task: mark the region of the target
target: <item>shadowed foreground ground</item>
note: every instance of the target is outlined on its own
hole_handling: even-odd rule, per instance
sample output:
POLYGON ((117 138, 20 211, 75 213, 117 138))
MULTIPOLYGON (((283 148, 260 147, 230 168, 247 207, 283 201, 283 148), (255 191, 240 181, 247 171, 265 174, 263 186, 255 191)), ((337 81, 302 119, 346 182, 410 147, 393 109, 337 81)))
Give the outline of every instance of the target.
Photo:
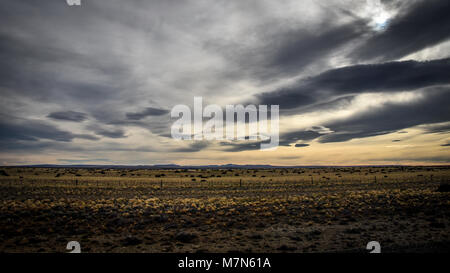
POLYGON ((450 171, 448 167, 381 167, 377 168, 338 168, 251 170, 126 170, 27 168, 3 168, 0 175, 0 252, 68 252, 65 248, 68 241, 79 241, 83 252, 364 252, 368 241, 379 241, 383 252, 450 252, 450 193, 438 186, 449 181, 450 171))

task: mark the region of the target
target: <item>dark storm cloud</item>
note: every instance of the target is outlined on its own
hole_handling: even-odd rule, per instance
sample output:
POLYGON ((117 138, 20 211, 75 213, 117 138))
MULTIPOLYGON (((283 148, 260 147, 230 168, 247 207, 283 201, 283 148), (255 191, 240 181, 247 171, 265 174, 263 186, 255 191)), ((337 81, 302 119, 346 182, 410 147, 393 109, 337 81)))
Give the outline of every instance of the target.
POLYGON ((117 129, 117 130, 99 129, 98 129, 94 131, 97 135, 99 135, 111 138, 123 138, 128 137, 124 134, 126 133, 122 130, 117 129))
MULTIPOLYGON (((322 124, 334 132, 320 137, 319 142, 323 143, 348 141, 352 139, 368 137, 392 133, 402 129, 424 124, 441 123, 450 120, 450 109, 448 106, 450 102, 450 89, 446 88, 431 88, 424 91, 424 98, 414 101, 406 103, 389 103, 385 104, 380 108, 373 110, 369 110, 349 118, 330 122, 322 124)), ((440 130, 450 131, 448 127, 443 129, 441 126, 440 130)))
POLYGON ((57 141, 70 142, 76 137, 73 133, 61 130, 54 126, 41 121, 29 120, 7 120, 2 118, 0 121, 0 139, 4 141, 5 140, 9 140, 14 141, 19 140, 36 141, 40 139, 54 140, 57 141))
POLYGON ((146 109, 140 112, 132 113, 126 113, 127 118, 131 120, 140 120, 146 117, 151 116, 158 116, 165 115, 169 113, 169 110, 156 108, 151 107, 147 107, 146 109))
POLYGON ((99 140, 100 138, 93 135, 85 134, 74 134, 75 137, 80 139, 93 140, 93 141, 95 140, 99 140))
POLYGON ((85 113, 73 111, 67 111, 63 112, 54 112, 50 113, 47 117, 58 120, 70 121, 77 122, 81 122, 87 119, 87 115, 85 113))
POLYGON ((296 30, 274 35, 271 39, 274 43, 267 43, 267 47, 260 52, 264 53, 266 62, 264 66, 273 71, 277 71, 273 74, 286 76, 288 75, 297 74, 310 64, 318 61, 327 56, 332 52, 337 50, 342 46, 361 36, 366 30, 366 23, 360 19, 347 24, 339 26, 325 25, 318 30, 312 31, 307 31, 303 29, 296 30))
POLYGON ((450 123, 445 123, 441 124, 429 124, 421 126, 421 128, 425 130, 426 133, 431 133, 429 134, 438 133, 446 133, 450 131, 450 123))
POLYGON ((450 8, 450 2, 447 0, 423 0, 417 2, 403 10, 390 22, 386 30, 379 33, 370 38, 362 45, 349 55, 356 60, 370 60, 374 59, 387 60, 397 59, 431 46, 438 44, 450 38, 450 8))
MULTIPOLYGON (((357 95, 344 95, 346 96, 335 98, 331 97, 329 101, 327 98, 323 98, 324 100, 323 102, 313 103, 309 105, 306 105, 302 107, 302 112, 307 113, 305 112, 320 111, 324 111, 339 105, 349 105, 351 102, 356 96, 357 95)), ((283 108, 281 109, 280 110, 280 114, 283 115, 295 115, 299 113, 298 109, 294 108, 290 109, 283 108)))
POLYGON ((226 147, 225 151, 230 152, 250 151, 255 150, 259 150, 261 147, 262 141, 256 141, 251 142, 222 142, 221 141, 220 146, 226 147))
POLYGON ((307 147, 311 145, 309 144, 295 144, 295 147, 299 148, 302 147, 307 147))
POLYGON ((311 130, 299 130, 301 131, 296 131, 280 134, 280 138, 279 145, 282 146, 289 146, 293 143, 297 142, 298 141, 309 141, 317 138, 323 135, 318 132, 311 130))
POLYGON ((216 52, 221 52, 229 62, 233 63, 232 67, 233 71, 228 72, 228 76, 232 75, 231 78, 238 78, 244 76, 264 82, 298 75, 310 65, 321 65, 322 62, 326 63, 331 54, 338 51, 368 31, 367 21, 360 18, 353 18, 350 23, 340 24, 335 24, 339 17, 346 16, 342 13, 328 12, 329 18, 325 18, 319 25, 312 28, 300 25, 293 27, 287 22, 282 21, 270 22, 252 30, 251 35, 257 42, 250 45, 244 45, 239 42, 209 41, 205 45, 206 49, 216 52))
POLYGON ((182 153, 196 152, 200 151, 206 148, 210 145, 207 141, 195 141, 188 146, 190 147, 177 148, 172 150, 172 152, 184 152, 182 153))
MULTIPOLYGON (((284 146, 289 147, 294 143, 298 141, 307 141, 315 139, 323 135, 315 131, 309 130, 302 130, 300 131, 296 131, 280 134, 279 142, 279 146, 284 146)), ((266 140, 264 141, 238 142, 239 141, 233 142, 221 142, 219 145, 226 148, 225 151, 230 152, 251 151, 254 150, 260 150, 261 144, 270 142, 266 140)), ((296 144, 295 147, 304 147, 309 146, 309 144, 296 144)))
POLYGON ((125 127, 129 127, 133 126, 145 129, 155 135, 167 138, 172 138, 171 133, 171 126, 174 121, 170 119, 170 115, 160 115, 158 116, 147 116, 150 118, 146 120, 121 119, 116 119, 112 120, 104 119, 104 124, 108 126, 113 127, 117 126, 120 128, 125 127))
POLYGON ((69 151, 74 152, 78 151, 82 151, 84 149, 81 147, 75 147, 71 145, 70 146, 71 142, 46 141, 33 141, 13 140, 10 139, 6 140, 0 140, 0 151, 7 151, 16 153, 20 153, 41 152, 47 150, 69 151))
POLYGON ((96 124, 91 124, 86 127, 86 129, 93 131, 95 134, 106 137, 113 138, 126 138, 127 136, 124 130, 119 128, 107 128, 103 126, 96 124))
POLYGON ((293 108, 307 105, 339 95, 354 94, 368 92, 386 92, 412 90, 430 86, 450 83, 450 59, 441 59, 425 62, 410 61, 396 62, 390 62, 381 64, 361 65, 350 66, 327 71, 317 76, 300 81, 289 87, 283 88, 273 92, 263 93, 257 96, 260 104, 276 104, 280 105, 280 109, 285 108, 293 108))
POLYGON ((44 121, 36 120, 29 120, 3 116, 0 120, 0 150, 5 151, 11 151, 18 152, 23 151, 34 152, 49 149, 64 151, 78 151, 82 150, 82 147, 76 147, 71 144, 75 138, 96 141, 100 139, 95 136, 87 134, 78 134, 62 130, 51 124, 44 121))

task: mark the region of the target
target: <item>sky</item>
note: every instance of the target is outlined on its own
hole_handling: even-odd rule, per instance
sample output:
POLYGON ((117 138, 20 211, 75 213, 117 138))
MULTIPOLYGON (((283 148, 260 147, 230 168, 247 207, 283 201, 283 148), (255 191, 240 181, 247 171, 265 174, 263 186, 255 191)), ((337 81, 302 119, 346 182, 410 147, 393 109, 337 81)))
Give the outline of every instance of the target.
POLYGON ((81 0, 81 6, 70 6, 63 0, 1 0, 0 8, 0 165, 51 164, 114 164, 137 165, 167 164, 196 165, 221 164, 324 165, 382 165, 386 164, 439 165, 450 164, 450 2, 446 0, 329 0, 325 1, 303 0, 197 0, 187 1, 164 0, 154 1, 132 0, 81 0), (204 105, 216 104, 224 108, 228 104, 279 105, 279 130, 280 146, 274 151, 261 151, 254 141, 178 140, 171 138, 170 129, 174 121, 169 112, 176 105, 183 104, 192 107, 195 97, 202 97, 204 105))

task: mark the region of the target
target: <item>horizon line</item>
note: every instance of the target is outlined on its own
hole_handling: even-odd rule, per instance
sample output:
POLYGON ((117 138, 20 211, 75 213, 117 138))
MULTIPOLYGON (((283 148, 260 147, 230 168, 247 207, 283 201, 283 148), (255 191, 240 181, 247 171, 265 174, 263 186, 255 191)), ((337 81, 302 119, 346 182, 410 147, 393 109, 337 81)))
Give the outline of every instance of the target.
POLYGON ((32 167, 39 168, 65 167, 70 168, 96 168, 94 167, 103 168, 107 167, 110 168, 164 168, 168 169, 187 168, 251 168, 319 168, 323 168, 327 167, 331 168, 346 167, 450 167, 450 163, 436 164, 432 164, 428 165, 424 164, 417 165, 401 164, 373 164, 351 165, 282 165, 260 164, 234 164, 230 163, 226 164, 188 165, 180 165, 171 163, 163 164, 141 164, 137 165, 119 164, 50 164, 44 163, 42 164, 9 165, 1 165, 0 168, 27 168, 25 167, 32 168, 32 167))

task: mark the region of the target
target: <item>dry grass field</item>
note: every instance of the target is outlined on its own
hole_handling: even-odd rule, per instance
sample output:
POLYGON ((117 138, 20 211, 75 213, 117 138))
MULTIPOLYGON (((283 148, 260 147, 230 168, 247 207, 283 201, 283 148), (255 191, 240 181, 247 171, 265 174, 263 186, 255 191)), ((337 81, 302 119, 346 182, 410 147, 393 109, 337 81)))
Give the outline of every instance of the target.
POLYGON ((350 167, 344 168, 260 169, 196 169, 182 170, 117 169, 33 168, 0 168, 0 252, 66 252, 67 241, 80 241, 82 252, 309 252, 368 252, 365 248, 368 241, 379 241, 383 252, 448 252, 450 248, 450 194, 445 186, 450 179, 450 167, 350 167))

